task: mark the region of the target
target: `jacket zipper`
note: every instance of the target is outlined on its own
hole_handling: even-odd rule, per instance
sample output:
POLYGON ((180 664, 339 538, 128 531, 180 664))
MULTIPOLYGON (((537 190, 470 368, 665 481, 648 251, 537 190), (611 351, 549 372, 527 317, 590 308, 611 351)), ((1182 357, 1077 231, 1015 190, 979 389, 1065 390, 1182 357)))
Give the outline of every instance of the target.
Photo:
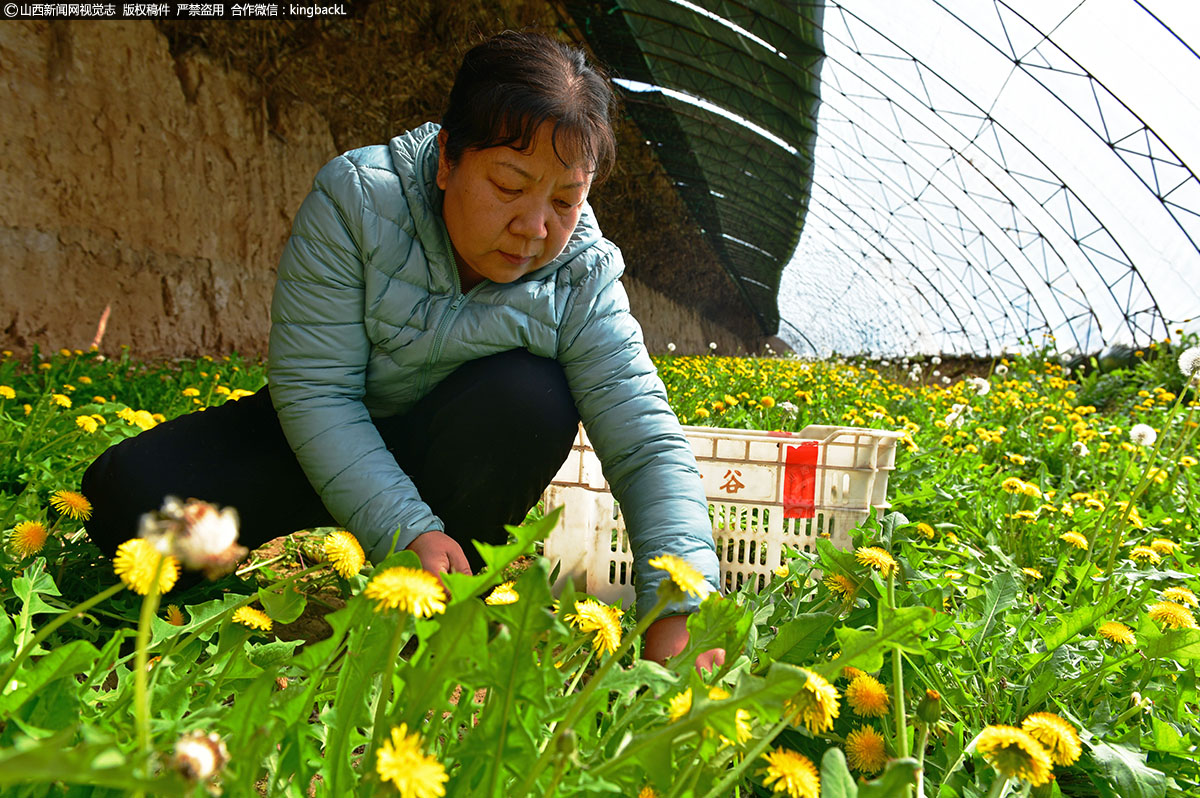
POLYGON ((432 369, 439 359, 441 350, 450 325, 457 313, 487 281, 478 284, 464 295, 461 290, 461 283, 448 232, 443 226, 443 238, 447 253, 450 259, 454 286, 455 297, 440 321, 436 330, 434 342, 421 373, 421 378, 419 383, 418 398, 424 397, 432 369))

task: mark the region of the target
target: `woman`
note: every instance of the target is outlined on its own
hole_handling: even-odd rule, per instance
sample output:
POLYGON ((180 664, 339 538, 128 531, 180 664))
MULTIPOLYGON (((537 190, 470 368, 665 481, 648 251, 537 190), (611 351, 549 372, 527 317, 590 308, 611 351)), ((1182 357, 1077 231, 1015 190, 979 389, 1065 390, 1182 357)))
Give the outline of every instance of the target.
MULTIPOLYGON (((619 280, 623 265, 618 248, 602 237, 586 201, 591 185, 609 170, 616 150, 610 123, 611 88, 580 51, 538 35, 506 32, 472 49, 463 60, 440 127, 429 123, 381 145, 350 151, 323 166, 298 213, 281 259, 272 306, 268 386, 251 398, 174 420, 110 449, 85 474, 83 489, 95 507, 88 534, 108 553, 133 534, 139 514, 158 507, 164 494, 192 496, 239 509, 243 542, 250 547, 301 528, 340 524, 356 535, 374 562, 396 547, 414 550, 427 570, 468 572, 481 565, 471 540, 503 543, 505 523, 519 523, 563 462, 582 418, 626 519, 634 554, 639 608, 651 607, 661 574, 646 561, 665 552, 687 559, 716 587, 718 572, 705 498, 693 457, 648 355, 619 280)), ((696 601, 674 606, 647 631, 645 655, 662 660, 686 644, 685 615, 696 601)), ((700 665, 724 658, 710 651, 700 665)))

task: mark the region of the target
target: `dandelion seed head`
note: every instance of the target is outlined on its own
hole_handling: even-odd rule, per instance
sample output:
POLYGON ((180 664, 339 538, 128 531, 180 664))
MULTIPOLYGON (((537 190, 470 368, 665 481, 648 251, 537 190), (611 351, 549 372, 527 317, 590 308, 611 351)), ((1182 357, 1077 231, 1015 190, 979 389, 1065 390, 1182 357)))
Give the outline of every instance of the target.
POLYGON ((1194 377, 1200 373, 1200 346, 1188 348, 1181 353, 1178 360, 1179 367, 1184 376, 1189 377, 1194 377))
POLYGON ((225 744, 216 733, 205 734, 201 731, 194 731, 180 737, 175 745, 172 765, 186 779, 193 782, 206 782, 218 775, 230 758, 225 744))
POLYGON ((1129 433, 1131 442, 1138 446, 1147 447, 1153 446, 1157 438, 1157 433, 1153 428, 1148 425, 1139 423, 1132 426, 1129 433))

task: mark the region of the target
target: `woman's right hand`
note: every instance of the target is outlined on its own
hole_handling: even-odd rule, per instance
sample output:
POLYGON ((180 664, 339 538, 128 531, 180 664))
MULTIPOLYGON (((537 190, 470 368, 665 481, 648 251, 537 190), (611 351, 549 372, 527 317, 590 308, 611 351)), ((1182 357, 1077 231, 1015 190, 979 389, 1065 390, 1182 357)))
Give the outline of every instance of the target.
POLYGON ((417 554, 424 570, 437 574, 445 572, 471 574, 472 570, 461 547, 453 538, 438 530, 432 530, 416 537, 406 548, 417 554))

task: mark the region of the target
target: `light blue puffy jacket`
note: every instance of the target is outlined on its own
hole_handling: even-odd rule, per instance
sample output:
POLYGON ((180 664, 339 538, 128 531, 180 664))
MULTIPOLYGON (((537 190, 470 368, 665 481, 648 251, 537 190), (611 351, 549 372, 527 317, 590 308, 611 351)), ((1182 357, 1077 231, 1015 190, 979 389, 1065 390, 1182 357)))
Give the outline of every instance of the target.
MULTIPOLYGON (((718 571, 706 500, 693 455, 645 348, 620 281, 624 263, 617 247, 602 236, 587 205, 563 252, 549 264, 507 285, 485 280, 464 296, 440 211, 442 192, 436 185, 438 125, 427 124, 381 145, 352 150, 324 165, 297 214, 280 262, 272 305, 269 362, 270 392, 284 431, 303 468, 332 515, 359 539, 373 562, 386 556, 398 531, 396 550, 403 549, 420 533, 444 527, 387 450, 371 419, 405 412, 461 363, 519 347, 561 363, 580 416, 625 517, 635 561, 638 608, 650 608, 663 573, 647 566, 647 560, 664 552, 682 557, 701 571, 716 590, 718 571)), ((676 612, 694 609, 695 601, 670 608, 676 612)))

